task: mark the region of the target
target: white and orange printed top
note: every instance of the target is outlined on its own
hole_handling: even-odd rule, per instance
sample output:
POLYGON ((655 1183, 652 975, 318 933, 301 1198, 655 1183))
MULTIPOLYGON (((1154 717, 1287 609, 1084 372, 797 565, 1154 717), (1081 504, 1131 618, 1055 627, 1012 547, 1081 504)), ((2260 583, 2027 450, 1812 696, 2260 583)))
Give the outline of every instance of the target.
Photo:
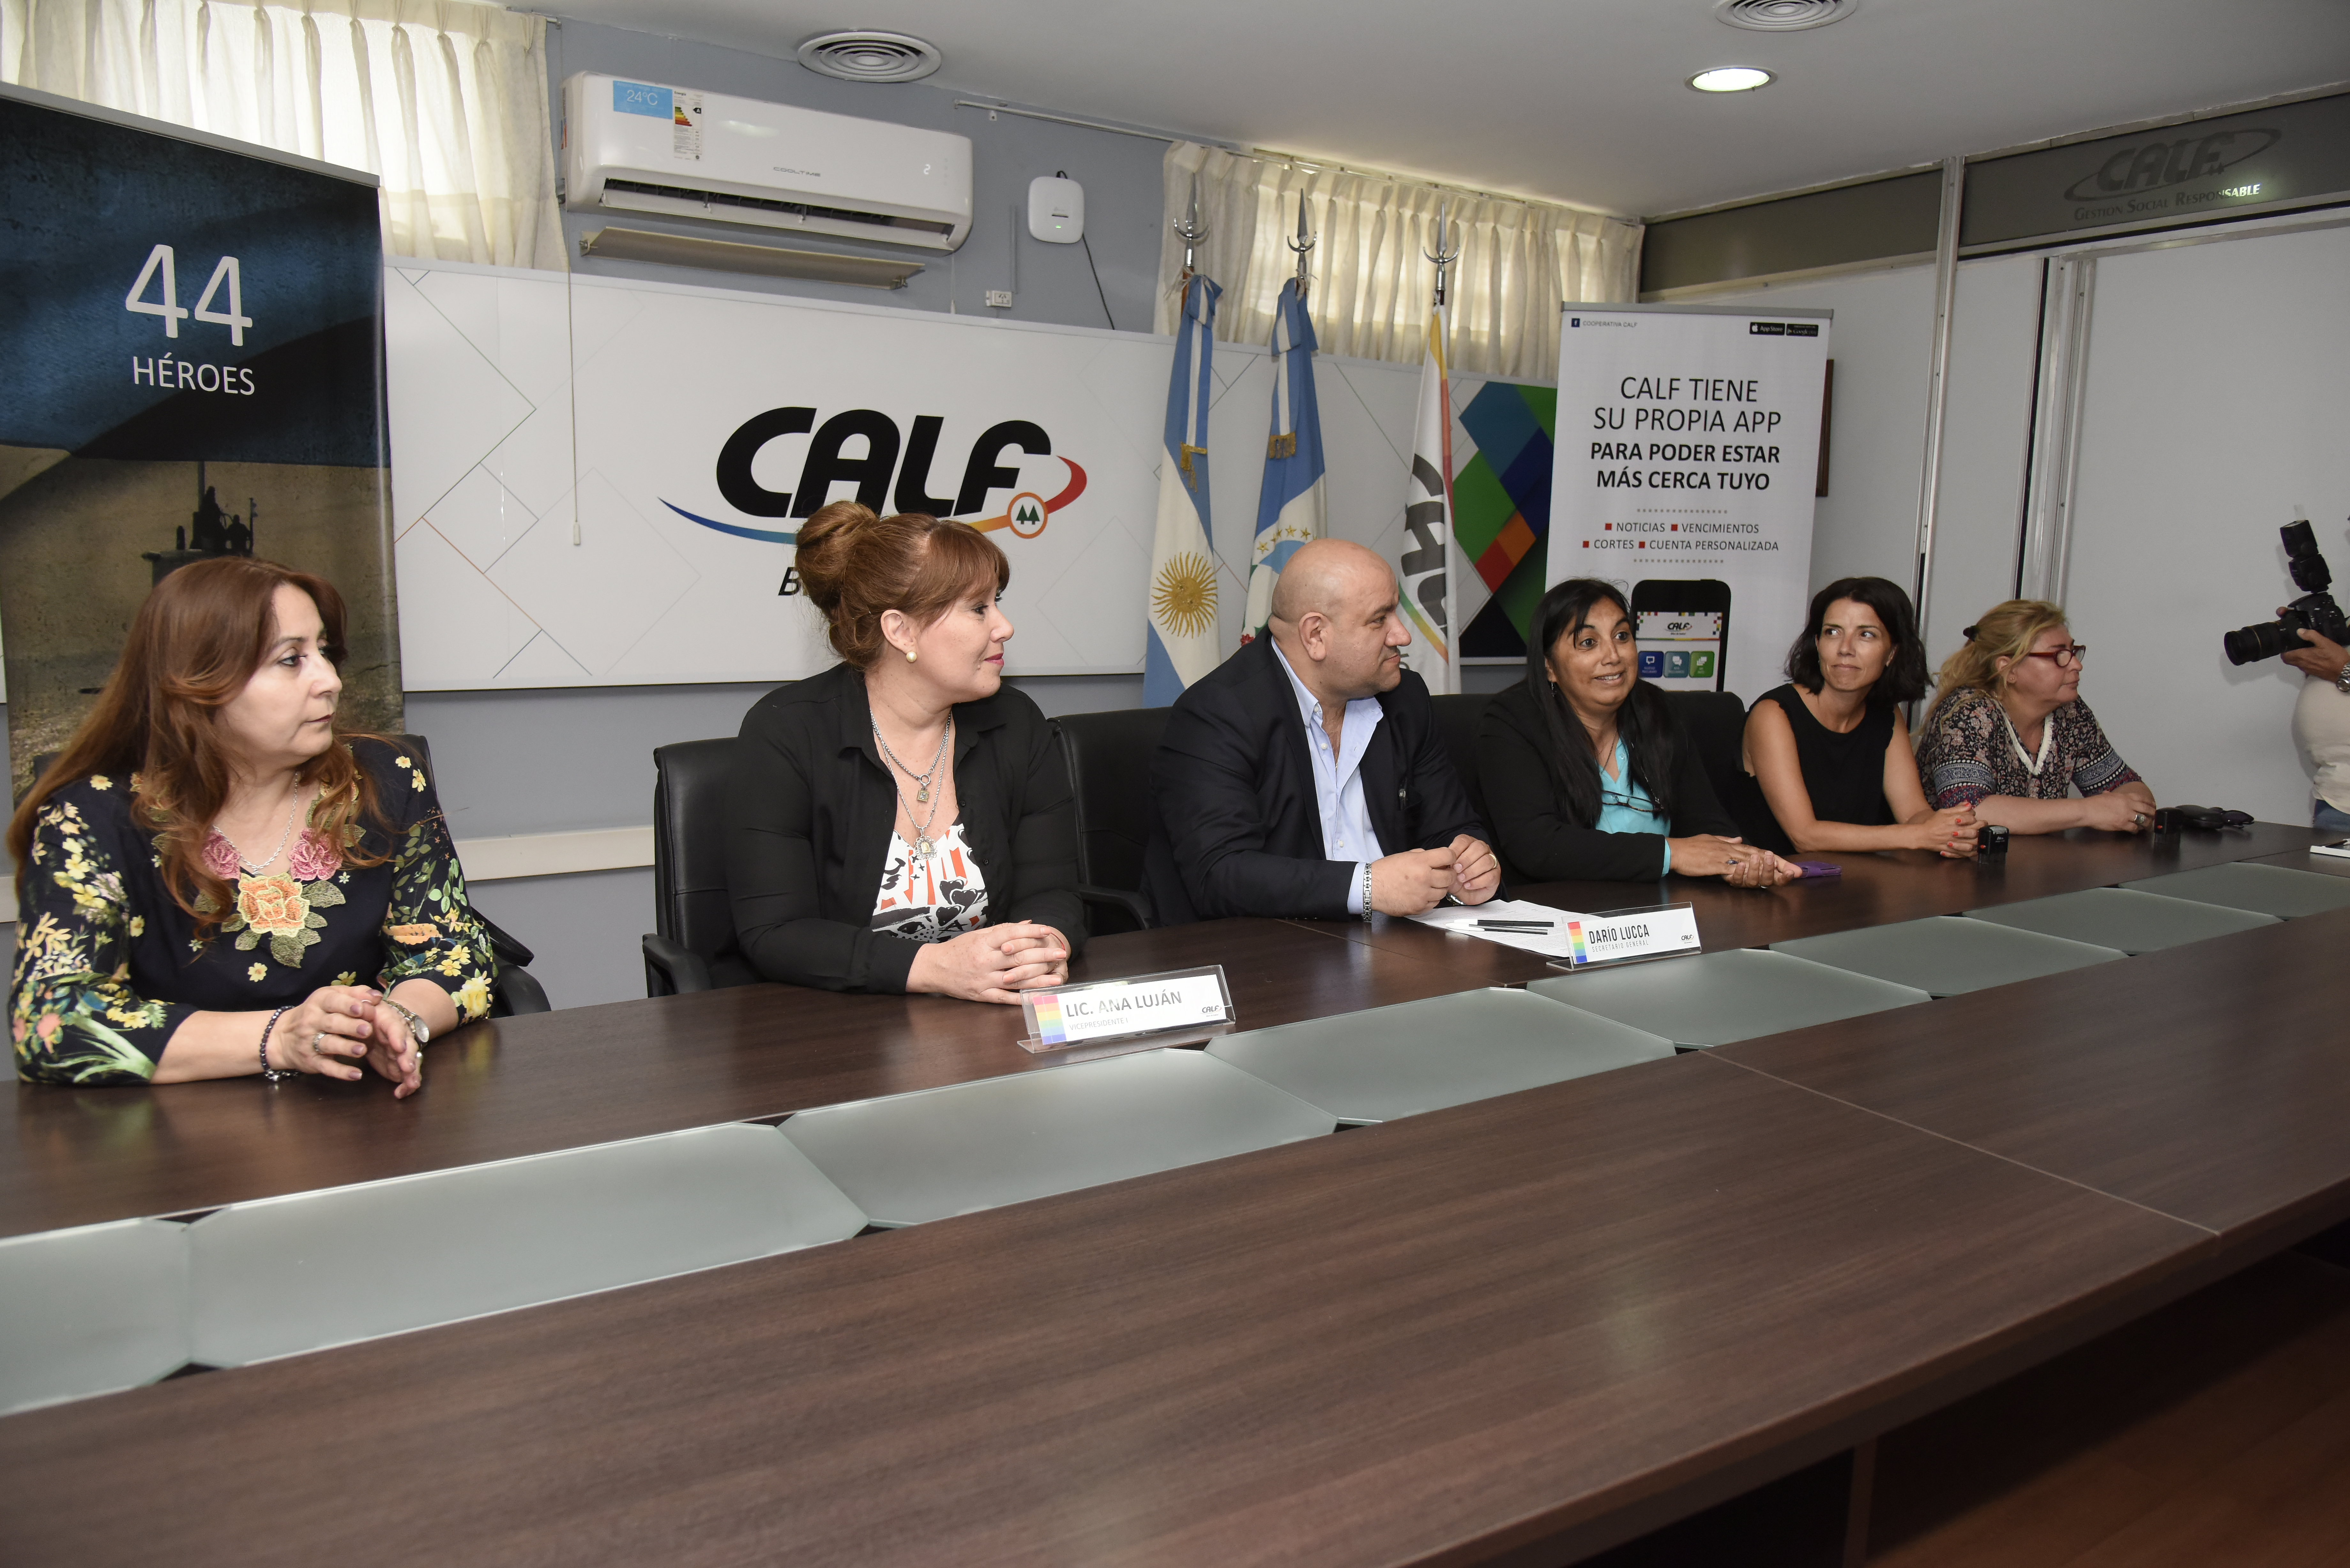
POLYGON ((983 877, 966 843, 960 820, 934 841, 931 854, 922 857, 900 836, 892 832, 869 929, 924 943, 946 940, 986 924, 987 897, 983 877))

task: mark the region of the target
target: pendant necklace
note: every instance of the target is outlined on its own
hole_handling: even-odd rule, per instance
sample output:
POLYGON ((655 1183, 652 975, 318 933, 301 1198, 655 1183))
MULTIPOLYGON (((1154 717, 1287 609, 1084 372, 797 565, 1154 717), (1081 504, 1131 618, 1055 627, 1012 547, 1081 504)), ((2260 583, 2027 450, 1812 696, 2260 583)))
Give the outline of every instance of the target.
POLYGON ((252 862, 228 836, 215 824, 211 830, 219 835, 236 855, 241 877, 257 877, 264 868, 276 861, 290 838, 294 821, 306 803, 297 800, 289 809, 280 840, 270 855, 258 863, 252 862))
POLYGON ((933 780, 945 761, 953 736, 953 723, 951 714, 942 733, 938 752, 929 771, 919 774, 897 758, 883 737, 876 721, 872 724, 872 733, 882 753, 892 766, 893 789, 910 824, 913 821, 910 805, 906 803, 902 785, 896 775, 900 772, 918 782, 916 802, 930 804, 930 809, 917 832, 916 853, 927 857, 933 852, 930 830, 940 804, 931 800, 933 780))

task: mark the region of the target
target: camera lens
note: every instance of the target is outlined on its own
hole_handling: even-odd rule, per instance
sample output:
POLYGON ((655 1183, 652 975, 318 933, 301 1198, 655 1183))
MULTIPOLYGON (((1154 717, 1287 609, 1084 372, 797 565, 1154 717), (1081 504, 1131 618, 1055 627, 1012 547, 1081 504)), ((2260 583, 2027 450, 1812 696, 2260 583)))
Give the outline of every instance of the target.
POLYGON ((2260 623, 2223 634, 2223 649, 2230 662, 2238 666, 2278 656, 2301 644, 2297 636, 2282 622, 2260 623))

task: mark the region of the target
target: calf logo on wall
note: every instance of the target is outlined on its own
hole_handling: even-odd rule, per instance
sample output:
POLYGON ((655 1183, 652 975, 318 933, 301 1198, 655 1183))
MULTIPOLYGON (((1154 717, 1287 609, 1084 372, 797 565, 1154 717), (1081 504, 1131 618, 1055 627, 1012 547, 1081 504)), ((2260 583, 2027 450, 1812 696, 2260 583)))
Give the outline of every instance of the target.
MULTIPOLYGON (((1021 483, 1022 469, 1002 462, 1007 451, 1032 457, 1053 456, 1050 438, 1041 426, 1024 420, 1003 421, 989 428, 974 441, 951 496, 929 495, 944 418, 928 415, 915 417, 909 436, 889 415, 868 408, 845 410, 816 424, 817 408, 788 405, 757 414, 733 431, 717 456, 713 477, 719 494, 733 509, 748 516, 800 520, 813 515, 842 483, 856 485, 855 499, 877 513, 909 512, 963 520, 981 532, 1008 529, 1020 539, 1034 539, 1043 533, 1050 515, 1076 501, 1087 489, 1087 472, 1072 459, 1059 458, 1066 472, 1066 485, 1049 500, 1034 492, 1017 491, 1003 512, 983 516, 991 494, 1021 483), (799 471, 786 488, 773 488, 753 471, 770 443, 791 435, 812 435, 799 471)), ((661 503, 681 516, 714 531, 768 543, 795 544, 796 531, 755 528, 702 516, 663 497, 661 503)))

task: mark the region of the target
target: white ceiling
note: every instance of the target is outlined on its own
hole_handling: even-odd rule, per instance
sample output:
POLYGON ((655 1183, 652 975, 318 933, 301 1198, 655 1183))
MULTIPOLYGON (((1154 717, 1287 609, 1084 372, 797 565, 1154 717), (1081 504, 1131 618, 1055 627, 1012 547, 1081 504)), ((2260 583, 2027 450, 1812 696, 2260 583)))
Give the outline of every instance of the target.
POLYGON ((808 35, 849 26, 908 31, 939 45, 946 63, 932 83, 967 93, 1637 215, 1672 211, 2350 79, 2350 0, 1861 0, 1853 13, 1827 27, 1776 36, 1731 28, 1714 18, 1711 0, 556 0, 563 15, 787 57, 808 35), (1761 65, 1780 79, 1754 93, 1709 97, 1682 85, 1697 70, 1723 64, 1761 65))

